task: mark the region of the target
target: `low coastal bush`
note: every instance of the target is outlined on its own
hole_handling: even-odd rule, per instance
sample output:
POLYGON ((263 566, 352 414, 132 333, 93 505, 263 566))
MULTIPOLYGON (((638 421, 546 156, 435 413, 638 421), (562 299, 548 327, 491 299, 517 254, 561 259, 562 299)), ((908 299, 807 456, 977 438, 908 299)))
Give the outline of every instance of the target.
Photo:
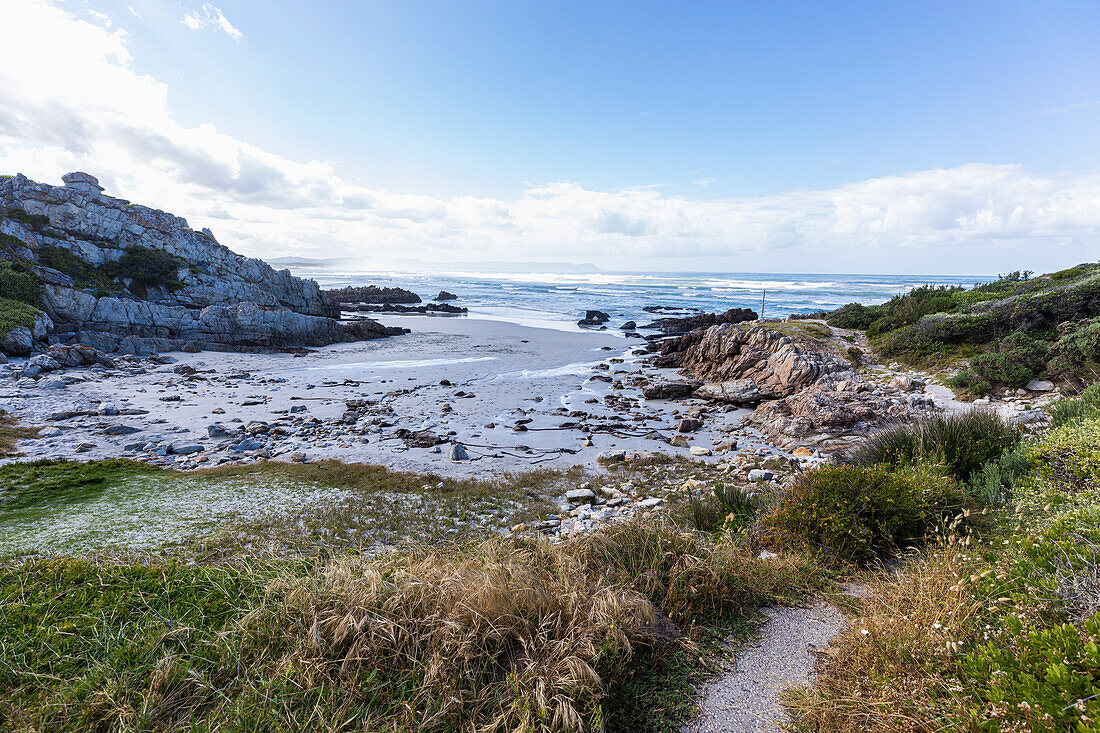
POLYGON ((991 411, 971 410, 966 412, 951 414, 937 414, 912 422, 899 423, 872 433, 861 445, 839 457, 844 463, 861 466, 885 465, 895 467, 924 463, 943 466, 949 475, 962 482, 966 482, 989 461, 997 459, 1001 454, 1017 445, 1020 439, 1020 432, 991 411))
MULTIPOLYGON (((759 604, 800 595, 814 582, 809 566, 792 560, 764 561, 661 522, 636 522, 562 542, 493 539, 475 543, 412 547, 406 551, 283 562, 216 565, 107 563, 61 558, 0 565, 0 657, 0 721, 13 730, 262 730, 575 731, 676 729, 679 723, 656 715, 653 702, 668 692, 624 698, 615 689, 645 690, 642 679, 691 646, 697 624, 746 618, 759 604)), ((689 683, 682 692, 688 702, 693 691, 689 683)))
POLYGON ((849 329, 865 330, 880 317, 882 308, 878 306, 867 306, 857 303, 850 303, 827 314, 824 319, 832 326, 849 329))
POLYGON ((890 555, 898 550, 922 539, 941 517, 962 511, 967 496, 954 480, 927 469, 892 471, 883 467, 827 466, 806 473, 796 479, 776 509, 763 521, 778 533, 778 541, 820 550, 829 560, 862 564, 890 555))
POLYGON ((702 495, 691 493, 687 495, 676 513, 677 519, 682 523, 704 532, 714 532, 720 529, 740 529, 749 525, 756 517, 762 503, 759 498, 736 485, 718 482, 702 495))
POLYGON ((32 327, 39 313, 37 309, 25 303, 0 296, 0 337, 17 327, 32 327))
POLYGON ((973 396, 987 394, 996 388, 1010 387, 1015 388, 1022 387, 1030 380, 1044 375, 1051 355, 1051 344, 1025 333, 1013 333, 994 344, 987 351, 972 358, 968 368, 948 381, 949 385, 973 396))
POLYGON ((37 308, 41 302, 44 287, 31 270, 24 263, 0 260, 0 291, 5 299, 17 301, 37 308))
POLYGON ((142 298, 150 287, 162 286, 173 292, 184 286, 178 279, 178 271, 188 266, 185 260, 164 250, 138 246, 133 246, 128 248, 122 256, 111 268, 111 272, 116 278, 130 281, 130 289, 136 295, 142 298))
POLYGON ((1077 322, 1064 324, 1060 329, 1060 336, 1051 349, 1050 372, 1064 381, 1077 386, 1097 381, 1100 377, 1100 317, 1077 322))

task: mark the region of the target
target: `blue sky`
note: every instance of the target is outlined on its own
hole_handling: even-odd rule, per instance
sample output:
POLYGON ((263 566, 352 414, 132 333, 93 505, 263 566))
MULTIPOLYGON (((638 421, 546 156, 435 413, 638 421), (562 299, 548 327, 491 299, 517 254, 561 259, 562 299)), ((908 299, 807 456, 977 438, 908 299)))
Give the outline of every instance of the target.
POLYGON ((920 3, 352 2, 280 3, 225 1, 219 7, 244 36, 237 44, 216 33, 195 34, 177 21, 186 6, 156 2, 116 4, 115 13, 134 7, 143 17, 130 25, 136 68, 170 83, 172 109, 184 123, 211 122, 228 133, 295 158, 334 160, 339 171, 370 185, 441 195, 514 196, 529 182, 571 180, 600 189, 664 184, 687 192, 708 181, 704 195, 753 195, 974 162, 1019 163, 1039 172, 1094 167, 1100 163, 1100 3, 920 3))
MULTIPOLYGON (((824 3, 216 2, 147 0, 42 2, 12 0, 27 6, 27 31, 67 23, 98 45, 93 28, 126 51, 96 61, 120 67, 139 81, 119 79, 118 106, 82 123, 88 140, 70 140, 64 154, 42 155, 53 139, 29 124, 0 131, 0 163, 28 166, 52 181, 65 171, 44 170, 46 164, 92 165, 133 199, 182 207, 190 218, 221 218, 240 248, 312 255, 334 250, 352 256, 400 250, 412 259, 432 260, 453 251, 499 258, 590 260, 585 250, 603 246, 613 259, 651 267, 791 270, 792 252, 808 269, 908 271, 950 246, 958 272, 995 271, 988 263, 1007 256, 1037 270, 1073 262, 1097 248, 1100 154, 1100 3, 824 3), (115 152, 120 134, 101 121, 127 118, 127 103, 143 115, 154 103, 164 108, 144 127, 171 142, 144 147, 126 169, 115 152), (315 208, 335 222, 359 216, 357 227, 273 238, 262 224, 293 209, 315 208), (259 199, 249 172, 269 167, 285 188, 259 199), (144 96, 139 80, 154 80, 159 95, 144 96), (229 173, 205 176, 195 172, 223 166, 229 173)), ((11 74, 8 100, 29 89, 11 74)), ((29 119, 32 113, 13 105, 8 119, 29 119)))

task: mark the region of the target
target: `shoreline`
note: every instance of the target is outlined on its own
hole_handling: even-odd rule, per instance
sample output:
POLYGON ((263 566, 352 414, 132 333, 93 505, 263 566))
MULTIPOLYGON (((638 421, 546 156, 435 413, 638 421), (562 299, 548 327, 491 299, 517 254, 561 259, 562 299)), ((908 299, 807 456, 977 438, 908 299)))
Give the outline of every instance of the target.
MULTIPOLYGON (((580 466, 596 470, 600 454, 617 451, 692 455, 690 448, 668 445, 680 418, 690 411, 707 413, 703 427, 685 436, 691 445, 715 454, 732 439, 738 443, 735 453, 783 453, 736 427, 748 409, 707 408, 705 401, 646 400, 641 393, 642 383, 673 374, 643 365, 632 352, 637 343, 612 331, 568 331, 530 327, 484 318, 426 318, 422 316, 385 316, 383 324, 415 327, 413 333, 395 338, 331 345, 302 355, 213 352, 163 354, 165 364, 71 369, 63 373, 67 386, 50 388, 25 380, 0 382, 0 405, 26 424, 57 428, 55 435, 18 443, 22 461, 43 458, 94 459, 128 457, 182 469, 265 459, 312 461, 325 458, 384 465, 391 469, 460 477, 503 471, 580 466), (256 424, 243 451, 230 448, 229 432, 256 424), (408 435, 427 432, 443 442, 419 448, 409 444, 408 435), (464 444, 470 460, 451 461, 447 451, 452 441, 464 444), (93 412, 56 420, 66 412, 93 412), (360 406, 349 416, 348 404, 360 406)), ((694 455, 697 460, 716 461, 717 457, 694 455)))

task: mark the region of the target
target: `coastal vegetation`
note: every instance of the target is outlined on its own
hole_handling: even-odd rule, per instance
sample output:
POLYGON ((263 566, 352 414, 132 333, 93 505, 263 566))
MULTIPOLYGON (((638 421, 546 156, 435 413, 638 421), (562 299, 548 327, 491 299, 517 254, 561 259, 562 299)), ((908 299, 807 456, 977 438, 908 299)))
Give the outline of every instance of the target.
POLYGON ((990 527, 979 536, 964 531, 965 510, 938 533, 928 551, 893 571, 877 573, 848 628, 834 645, 813 688, 794 693, 788 701, 803 731, 873 730, 898 731, 1094 730, 1100 711, 1100 658, 1096 640, 1100 632, 1100 472, 1100 420, 1097 416, 1095 387, 1080 400, 1065 402, 1048 434, 1023 442, 1014 453, 1024 469, 1008 473, 1008 490, 998 504, 988 505, 990 527))
POLYGON ((825 315, 829 325, 864 331, 880 355, 919 367, 952 366, 960 368, 950 385, 973 397, 1001 388, 1019 388, 1036 378, 1049 378, 1076 389, 1097 379, 1100 360, 1100 263, 1088 263, 1036 278, 1029 272, 1013 272, 972 288, 926 285, 894 297, 884 304, 867 306, 854 302, 825 315))

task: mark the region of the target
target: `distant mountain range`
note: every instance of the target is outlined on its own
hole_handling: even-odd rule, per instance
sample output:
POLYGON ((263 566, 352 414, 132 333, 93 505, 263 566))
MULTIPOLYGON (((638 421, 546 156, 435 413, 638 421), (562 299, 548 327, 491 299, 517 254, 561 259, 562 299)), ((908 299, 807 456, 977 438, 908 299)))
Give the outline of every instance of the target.
MULTIPOLYGON (((400 261, 385 269, 394 271, 427 272, 440 271, 522 273, 530 272, 566 274, 604 272, 592 263, 540 262, 452 262, 443 264, 414 261, 400 261)), ((361 269, 353 258, 325 258, 319 259, 291 256, 268 259, 267 262, 274 267, 320 269, 332 271, 349 270, 353 271, 361 269)))

